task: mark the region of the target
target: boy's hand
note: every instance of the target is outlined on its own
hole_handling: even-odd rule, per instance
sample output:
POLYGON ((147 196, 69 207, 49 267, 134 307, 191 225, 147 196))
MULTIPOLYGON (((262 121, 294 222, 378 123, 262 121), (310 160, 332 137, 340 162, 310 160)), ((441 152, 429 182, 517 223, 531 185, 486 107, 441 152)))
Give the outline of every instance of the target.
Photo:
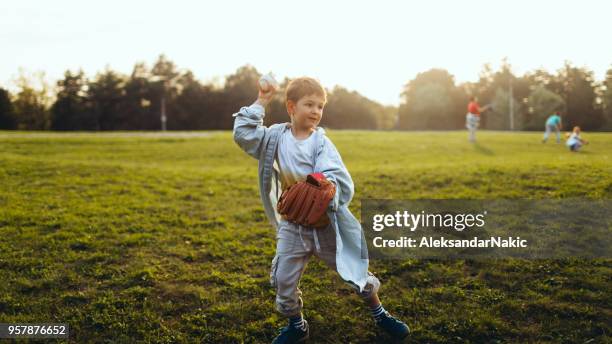
POLYGON ((256 102, 257 103, 264 107, 271 101, 275 93, 278 89, 278 84, 274 78, 270 75, 265 75, 258 81, 258 87, 259 91, 258 98, 256 102))
POLYGON ((266 91, 264 92, 260 87, 258 98, 256 102, 257 103, 264 107, 271 101, 276 91, 276 89, 272 87, 271 87, 266 91))

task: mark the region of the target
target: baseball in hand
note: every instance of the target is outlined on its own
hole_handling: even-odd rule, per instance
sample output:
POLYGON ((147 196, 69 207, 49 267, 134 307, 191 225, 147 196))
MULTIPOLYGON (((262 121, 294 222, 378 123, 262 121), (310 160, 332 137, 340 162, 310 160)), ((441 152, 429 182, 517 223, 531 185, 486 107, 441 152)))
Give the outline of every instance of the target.
POLYGON ((267 74, 262 76, 259 80, 259 87, 262 92, 266 93, 274 89, 278 89, 278 83, 272 74, 273 73, 269 73, 267 74))

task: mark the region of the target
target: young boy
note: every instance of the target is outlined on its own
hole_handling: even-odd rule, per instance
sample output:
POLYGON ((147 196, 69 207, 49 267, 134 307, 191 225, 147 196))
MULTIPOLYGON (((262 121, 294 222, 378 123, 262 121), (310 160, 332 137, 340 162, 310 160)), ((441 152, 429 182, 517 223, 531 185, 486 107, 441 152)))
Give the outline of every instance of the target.
POLYGON ((588 144, 588 141, 585 140, 580 137, 581 130, 579 126, 575 126, 572 133, 569 137, 566 142, 567 147, 571 150, 569 151, 575 152, 579 151, 580 147, 585 144, 588 144))
POLYGON ((469 99, 470 101, 468 105, 468 111, 466 115, 466 127, 469 132, 469 141, 473 143, 476 141, 476 131, 479 126, 480 122, 480 117, 481 113, 487 110, 489 106, 481 107, 478 103, 478 98, 472 95, 469 99))
POLYGON ((276 288, 276 309, 290 321, 272 343, 292 343, 305 341, 309 333, 308 323, 302 316, 303 303, 298 285, 309 258, 314 255, 320 258, 332 269, 336 270, 342 279, 351 285, 367 304, 377 325, 395 338, 405 338, 409 332, 408 326, 385 311, 377 295, 380 284, 379 280, 368 271, 367 248, 360 223, 347 208, 354 194, 353 182, 337 150, 322 128, 318 127, 326 101, 326 92, 317 80, 303 76, 290 82, 286 90, 286 106, 291 122, 273 125, 269 127, 263 126, 264 109, 276 91, 274 87, 260 87, 258 100, 249 107, 243 107, 234 116, 234 140, 245 152, 259 160, 259 188, 266 215, 276 229, 276 254, 273 260, 270 275, 271 285, 276 288), (335 185, 336 193, 327 210, 331 222, 325 229, 308 228, 283 219, 277 212, 276 207, 281 191, 294 183, 305 180, 307 175, 314 172, 323 173, 327 179, 335 185))
POLYGON ((546 143, 547 140, 551 132, 554 131, 556 132, 556 143, 560 143, 561 136, 560 133, 562 126, 560 113, 558 111, 548 117, 545 123, 545 132, 541 143, 546 143))

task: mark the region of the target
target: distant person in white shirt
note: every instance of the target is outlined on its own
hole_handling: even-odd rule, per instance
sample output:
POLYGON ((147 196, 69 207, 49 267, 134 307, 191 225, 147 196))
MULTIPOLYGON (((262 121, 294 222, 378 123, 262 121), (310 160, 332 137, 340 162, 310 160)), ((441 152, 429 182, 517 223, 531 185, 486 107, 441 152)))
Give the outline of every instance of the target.
POLYGON ((587 140, 581 138, 580 133, 581 135, 581 130, 579 126, 575 126, 572 133, 568 138, 566 142, 566 144, 570 150, 570 151, 575 152, 579 151, 579 150, 583 145, 588 144, 587 140))

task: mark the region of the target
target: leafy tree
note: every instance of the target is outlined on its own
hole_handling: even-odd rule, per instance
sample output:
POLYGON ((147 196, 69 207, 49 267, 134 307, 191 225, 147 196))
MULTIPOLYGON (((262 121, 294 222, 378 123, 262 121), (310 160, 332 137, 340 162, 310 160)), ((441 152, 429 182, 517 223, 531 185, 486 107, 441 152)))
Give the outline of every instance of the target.
POLYGON ((481 104, 487 104, 491 103, 495 95, 496 90, 502 85, 494 85, 494 81, 493 81, 495 74, 490 64, 485 64, 482 70, 479 75, 479 79, 476 83, 468 85, 467 89, 469 95, 476 96, 481 104))
POLYGON ((597 96, 595 88, 596 84, 593 76, 593 72, 585 68, 580 68, 572 66, 570 62, 566 62, 563 68, 561 68, 550 83, 550 89, 561 96, 566 103, 564 128, 569 128, 577 125, 586 130, 595 130, 602 126, 604 121, 601 109, 597 107, 596 100, 597 96))
POLYGON ((346 129, 376 129, 377 125, 377 104, 356 92, 348 90, 337 85, 328 96, 328 100, 321 123, 322 126, 327 126, 331 128, 346 129))
POLYGON ((387 130, 396 128, 398 120, 398 107, 394 106, 383 106, 379 113, 377 117, 377 129, 387 130))
POLYGON ((119 106, 121 117, 124 120, 119 124, 117 129, 130 130, 157 130, 160 128, 159 111, 155 111, 151 106, 153 97, 149 80, 150 76, 149 71, 144 63, 136 63, 132 72, 125 84, 123 94, 122 100, 119 106))
POLYGON ((52 101, 52 97, 50 93, 50 88, 48 84, 45 80, 45 74, 42 72, 35 73, 32 78, 26 76, 24 70, 20 69, 19 76, 16 81, 17 86, 19 90, 16 95, 13 103, 14 113, 18 130, 45 130, 50 128, 50 118, 49 107, 52 101))
POLYGON ((399 129, 455 129, 461 127, 465 113, 465 104, 467 104, 467 98, 463 89, 455 86, 454 81, 454 77, 445 70, 439 69, 433 69, 426 72, 418 74, 415 79, 411 80, 406 86, 402 93, 403 101, 399 108, 399 129))
POLYGON ((102 130, 114 130, 123 129, 122 124, 126 119, 120 108, 122 99, 125 95, 124 85, 126 81, 125 77, 107 67, 102 73, 98 73, 94 80, 89 83, 87 94, 91 115, 95 120, 97 124, 97 129, 102 130))
POLYGON ((234 118, 229 115, 236 112, 240 106, 249 105, 257 98, 257 84, 261 74, 252 66, 246 65, 237 69, 235 73, 226 77, 225 84, 223 89, 218 111, 209 117, 209 128, 214 129, 229 129, 233 127, 233 122, 234 118))
POLYGON ((14 114, 13 106, 11 102, 10 95, 8 91, 0 87, 0 129, 15 129, 16 125, 14 114))
POLYGON ((178 87, 181 91, 170 105, 168 124, 168 129, 193 130, 208 129, 211 121, 219 115, 220 91, 211 85, 203 85, 195 79, 193 73, 188 72, 177 79, 178 87))
POLYGON ((537 69, 533 71, 526 73, 523 77, 527 82, 530 86, 530 90, 533 91, 537 86, 541 86, 546 87, 554 93, 556 88, 554 82, 555 76, 543 69, 537 69))
POLYGON ((452 104, 450 100, 450 96, 447 91, 441 84, 429 83, 423 85, 414 91, 413 96, 412 106, 410 114, 407 118, 411 127, 418 129, 443 129, 445 124, 445 118, 452 110, 452 104))
POLYGON ((605 127, 608 131, 612 131, 612 68, 607 70, 605 79, 602 86, 602 105, 605 122, 605 127))
POLYGON ((99 130, 99 124, 89 110, 87 102, 87 80, 82 69, 75 73, 68 70, 64 75, 64 79, 57 82, 58 89, 57 98, 51 109, 51 128, 54 130, 99 130))
POLYGON ((565 106, 565 102, 561 96, 549 90, 545 86, 537 85, 528 98, 528 104, 529 108, 524 120, 523 130, 542 130, 546 119, 552 114, 557 111, 563 112, 565 106))

